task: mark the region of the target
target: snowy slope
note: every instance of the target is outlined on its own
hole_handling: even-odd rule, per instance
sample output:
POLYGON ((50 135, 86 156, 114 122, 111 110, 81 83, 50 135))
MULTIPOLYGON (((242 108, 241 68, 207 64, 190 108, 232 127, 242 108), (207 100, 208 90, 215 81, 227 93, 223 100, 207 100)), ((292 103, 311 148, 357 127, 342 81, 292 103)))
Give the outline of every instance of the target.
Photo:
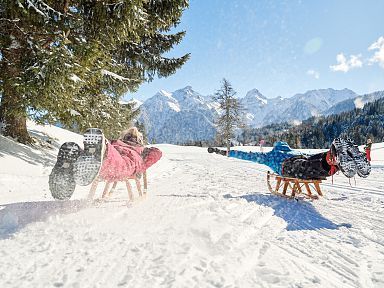
MULTIPOLYGON (((204 148, 157 145, 163 152, 163 158, 148 171, 149 189, 147 199, 126 207, 124 200, 96 205, 89 205, 83 200, 90 187, 78 187, 71 201, 53 201, 48 192, 48 176, 55 159, 58 145, 67 140, 81 142, 80 136, 55 127, 30 126, 36 135, 58 138, 53 142, 55 149, 32 149, 0 136, 0 287, 384 287, 384 222, 382 218, 384 211, 384 143, 373 144, 374 167, 369 178, 352 180, 352 187, 342 175, 334 176, 334 185, 329 179, 323 185, 325 197, 314 202, 286 200, 268 193, 265 181, 266 167, 254 163, 208 154, 204 148)), ((122 184, 114 197, 122 199, 127 194, 122 184)), ((257 147, 240 147, 244 150, 257 150, 257 147)))

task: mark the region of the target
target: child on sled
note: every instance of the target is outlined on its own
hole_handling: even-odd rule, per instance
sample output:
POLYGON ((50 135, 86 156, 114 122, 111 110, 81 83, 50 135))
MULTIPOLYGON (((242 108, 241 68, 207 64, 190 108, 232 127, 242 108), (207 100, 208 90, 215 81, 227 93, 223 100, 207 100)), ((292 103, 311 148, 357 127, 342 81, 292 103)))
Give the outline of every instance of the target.
POLYGON ((331 148, 328 151, 312 155, 305 154, 298 151, 292 150, 286 142, 275 142, 272 151, 267 153, 253 152, 245 152, 233 150, 227 155, 226 151, 220 150, 216 148, 208 148, 208 153, 215 153, 240 159, 247 160, 263 164, 269 167, 277 174, 281 176, 303 179, 323 180, 334 174, 339 170, 348 178, 353 177, 356 173, 361 177, 365 178, 370 174, 371 168, 369 163, 364 155, 351 140, 346 140, 338 138, 332 142, 331 148))
POLYGON ((97 128, 89 128, 84 134, 84 150, 81 149, 79 145, 73 142, 66 142, 60 147, 56 163, 49 177, 49 186, 52 196, 56 199, 68 199, 72 196, 76 185, 85 186, 90 185, 97 176, 107 181, 117 181, 122 180, 130 176, 139 174, 143 172, 158 161, 162 157, 162 152, 158 149, 154 147, 148 148, 144 146, 143 137, 136 127, 132 127, 122 132, 118 140, 106 140, 101 130, 97 128))

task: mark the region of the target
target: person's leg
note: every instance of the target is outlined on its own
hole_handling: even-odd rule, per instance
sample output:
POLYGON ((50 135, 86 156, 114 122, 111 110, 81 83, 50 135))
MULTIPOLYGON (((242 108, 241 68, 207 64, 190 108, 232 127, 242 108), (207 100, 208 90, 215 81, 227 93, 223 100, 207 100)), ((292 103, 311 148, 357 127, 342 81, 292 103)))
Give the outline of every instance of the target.
POLYGON ((331 150, 334 150, 336 155, 336 159, 338 164, 338 166, 342 173, 348 178, 350 178, 354 176, 357 172, 357 167, 355 162, 352 156, 350 149, 349 149, 351 145, 345 140, 340 138, 335 138, 337 139, 334 139, 331 146, 331 150))
POLYGON ((99 176, 105 180, 114 181, 121 180, 130 175, 128 170, 126 161, 124 160, 120 152, 116 149, 114 145, 109 142, 107 144, 106 154, 103 161, 99 176))
POLYGON ((369 162, 371 161, 371 156, 370 153, 371 155, 371 150, 369 149, 367 149, 366 152, 366 157, 369 162))
POLYGON ((297 156, 289 158, 284 161, 282 165, 282 172, 283 176, 288 177, 303 179, 310 179, 315 180, 322 179, 326 179, 326 177, 330 176, 331 167, 327 164, 326 160, 326 156, 327 152, 323 152, 309 156, 297 156))
POLYGON ((103 160, 106 145, 105 144, 105 138, 101 129, 95 128, 88 128, 84 134, 84 150, 77 160, 74 164, 74 178, 77 185, 86 186, 92 183, 97 176, 100 170, 103 160))
POLYGON ((208 153, 215 153, 233 158, 250 161, 261 164, 265 165, 272 169, 273 172, 281 175, 282 164, 285 159, 292 157, 292 155, 287 153, 279 152, 273 153, 273 151, 267 153, 255 152, 248 152, 236 150, 231 150, 227 155, 226 151, 215 148, 208 148, 208 153))
POLYGON ((75 189, 76 184, 74 178, 73 167, 81 152, 81 149, 79 145, 73 142, 66 142, 60 147, 57 158, 57 162, 53 168, 51 173, 49 176, 49 188, 52 195, 54 199, 60 200, 69 199, 72 195, 75 189))
POLYGON ((352 158, 356 166, 356 171, 359 176, 365 178, 370 174, 371 168, 369 160, 364 153, 360 151, 358 147, 352 140, 348 139, 346 141, 348 146, 347 150, 350 155, 352 158))

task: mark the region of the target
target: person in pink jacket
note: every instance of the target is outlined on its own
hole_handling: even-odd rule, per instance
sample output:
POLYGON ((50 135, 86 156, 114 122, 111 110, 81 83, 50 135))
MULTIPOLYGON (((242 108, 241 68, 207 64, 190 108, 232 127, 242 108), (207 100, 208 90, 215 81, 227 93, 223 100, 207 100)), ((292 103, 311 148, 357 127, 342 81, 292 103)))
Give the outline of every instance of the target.
POLYGON ((119 181, 136 174, 142 173, 158 161, 162 157, 162 153, 158 148, 152 147, 149 148, 144 146, 143 137, 136 127, 131 127, 121 133, 119 139, 110 141, 106 140, 101 130, 97 128, 90 128, 84 134, 84 149, 82 150, 79 145, 73 142, 66 142, 60 147, 56 163, 49 177, 49 186, 52 196, 56 199, 69 199, 72 195, 75 189, 76 184, 83 186, 91 184, 96 177, 100 177, 104 180, 109 181, 119 181))

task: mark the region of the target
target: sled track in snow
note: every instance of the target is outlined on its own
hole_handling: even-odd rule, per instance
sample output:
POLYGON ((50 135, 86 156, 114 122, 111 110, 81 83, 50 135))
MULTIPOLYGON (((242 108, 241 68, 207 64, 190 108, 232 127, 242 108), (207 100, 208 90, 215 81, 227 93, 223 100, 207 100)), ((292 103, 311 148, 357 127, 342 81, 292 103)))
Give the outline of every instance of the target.
POLYGON ((331 189, 346 190, 349 192, 353 191, 352 193, 356 195, 359 194, 364 193, 372 195, 384 196, 384 191, 382 190, 369 188, 369 189, 357 186, 353 186, 340 184, 331 184, 323 183, 322 185, 326 187, 331 189))
POLYGON ((371 184, 371 183, 374 184, 384 184, 384 181, 373 179, 369 179, 369 177, 367 178, 360 178, 359 181, 371 184))

